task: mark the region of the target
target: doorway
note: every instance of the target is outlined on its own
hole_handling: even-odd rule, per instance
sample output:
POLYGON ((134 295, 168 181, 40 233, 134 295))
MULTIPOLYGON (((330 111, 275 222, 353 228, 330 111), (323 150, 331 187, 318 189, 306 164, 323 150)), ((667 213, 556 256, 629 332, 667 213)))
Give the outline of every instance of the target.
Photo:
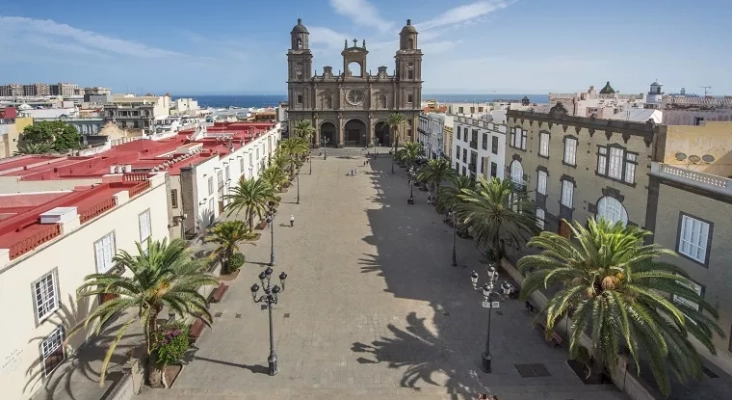
POLYGON ((354 119, 347 122, 345 126, 344 144, 345 146, 362 147, 366 146, 368 140, 367 135, 368 131, 365 123, 359 120, 354 119))
MULTIPOLYGON (((336 137, 336 128, 334 124, 329 122, 326 122, 321 125, 320 132, 322 142, 324 138, 326 142, 325 145, 328 147, 336 147, 338 143, 336 137)), ((323 143, 319 143, 318 145, 323 145, 323 143)))
POLYGON ((389 128, 386 122, 378 122, 375 126, 374 132, 376 140, 375 146, 389 146, 391 145, 389 128))

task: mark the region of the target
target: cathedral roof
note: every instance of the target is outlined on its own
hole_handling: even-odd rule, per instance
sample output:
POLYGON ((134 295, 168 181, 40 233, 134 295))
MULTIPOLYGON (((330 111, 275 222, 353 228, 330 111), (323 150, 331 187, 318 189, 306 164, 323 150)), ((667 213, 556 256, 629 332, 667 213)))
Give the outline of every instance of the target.
POLYGON ((297 25, 294 26, 291 33, 309 33, 307 29, 302 23, 302 19, 298 18, 298 22, 297 25))
POLYGON ((401 33, 417 33, 417 31, 415 27, 411 24, 411 19, 408 19, 406 23, 406 24, 401 31, 401 33))
POLYGON ((611 86, 609 81, 608 81, 603 89, 601 89, 599 93, 602 94, 614 94, 616 93, 614 89, 611 86))

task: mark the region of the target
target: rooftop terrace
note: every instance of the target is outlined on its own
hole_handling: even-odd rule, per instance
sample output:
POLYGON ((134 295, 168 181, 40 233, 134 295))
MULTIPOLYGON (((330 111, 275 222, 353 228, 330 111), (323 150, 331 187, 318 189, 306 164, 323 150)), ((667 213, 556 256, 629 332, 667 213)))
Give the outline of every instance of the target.
POLYGON ((42 215, 52 210, 55 215, 73 211, 74 215, 78 214, 80 223, 83 224, 111 209, 117 205, 117 195, 121 192, 127 192, 129 199, 150 188, 150 181, 127 180, 129 181, 101 184, 93 187, 79 188, 74 191, 51 199, 41 204, 33 206, 12 206, 14 202, 23 203, 18 198, 27 197, 27 194, 2 196, 0 206, 0 215, 12 215, 0 220, 0 249, 9 249, 9 260, 15 259, 33 250, 39 246, 61 235, 61 227, 57 221, 43 221, 42 215))

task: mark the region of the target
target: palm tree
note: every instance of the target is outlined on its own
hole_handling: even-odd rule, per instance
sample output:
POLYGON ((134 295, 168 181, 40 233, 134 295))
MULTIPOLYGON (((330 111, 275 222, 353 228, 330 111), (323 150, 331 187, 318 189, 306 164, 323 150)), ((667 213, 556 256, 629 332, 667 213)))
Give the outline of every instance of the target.
POLYGON ((289 183, 288 177, 284 169, 279 168, 276 163, 272 163, 274 164, 262 172, 261 178, 267 183, 274 189, 278 191, 282 189, 285 185, 289 183))
POLYGON ((446 211, 454 211, 461 200, 459 196, 464 189, 471 189, 475 187, 475 182, 471 177, 453 174, 449 178, 449 185, 438 187, 436 194, 436 201, 438 210, 441 214, 446 211))
POLYGON ((78 325, 70 332, 70 336, 87 327, 92 322, 95 326, 95 333, 99 334, 101 327, 113 317, 129 310, 131 318, 122 325, 108 348, 100 373, 100 385, 103 385, 110 360, 126 330, 134 323, 138 321, 142 324, 149 362, 148 377, 150 384, 159 388, 162 384, 163 365, 158 364, 154 349, 157 343, 158 325, 157 321, 159 313, 166 307, 182 317, 191 317, 200 319, 207 323, 211 322, 212 318, 207 309, 206 298, 198 293, 201 287, 218 284, 217 278, 205 271, 205 265, 194 259, 184 240, 176 239, 168 243, 165 239, 161 241, 148 241, 145 248, 136 242, 137 254, 133 255, 121 250, 114 259, 115 265, 129 270, 131 274, 127 275, 109 274, 92 274, 85 277, 85 281, 77 290, 78 299, 89 298, 93 300, 100 295, 114 295, 112 299, 102 304, 95 309, 78 325))
POLYGON ((442 158, 438 159, 429 160, 427 164, 421 169, 417 179, 430 185, 433 191, 435 191, 439 189, 442 182, 450 179, 455 173, 451 166, 449 160, 442 158))
POLYGON ((38 154, 45 154, 53 152, 53 147, 51 144, 43 143, 36 143, 36 144, 24 141, 21 141, 18 145, 15 155, 38 154))
POLYGON ((402 154, 402 160, 406 163, 408 168, 413 167, 415 159, 420 156, 421 152, 421 147, 419 143, 413 142, 407 142, 403 148, 404 152, 402 154))
POLYGON ((390 129, 392 133, 394 140, 394 148, 395 154, 398 149, 399 143, 399 137, 400 131, 402 127, 406 122, 406 118, 403 114, 399 113, 391 113, 387 119, 386 124, 390 129))
POLYGON ((309 147, 312 143, 312 139, 315 133, 315 128, 312 126, 311 121, 305 120, 298 120, 295 124, 292 131, 307 142, 309 147))
POLYGON ((643 243, 643 239, 651 233, 635 226, 625 226, 620 222, 614 225, 603 219, 597 222, 591 218, 586 228, 576 221, 572 227, 574 240, 549 232, 543 232, 530 241, 528 245, 542 249, 542 254, 524 256, 517 265, 520 272, 529 274, 523 283, 521 295, 524 299, 539 289, 562 285, 562 289, 551 297, 546 307, 546 333, 551 335, 556 325, 564 316, 572 315, 572 322, 569 334, 570 352, 573 356, 581 352, 580 338, 585 332, 590 336, 591 346, 588 353, 597 363, 611 371, 615 370, 621 347, 626 348, 638 371, 640 358, 646 359, 661 391, 667 396, 670 392, 669 370, 684 384, 690 378, 701 379, 703 373, 701 358, 688 337, 693 336, 712 353, 717 354, 712 339, 714 332, 723 337, 724 333, 715 322, 718 316, 716 309, 694 291, 685 271, 674 264, 658 260, 659 256, 676 255, 671 251, 643 243), (672 301, 661 293, 668 293, 673 298, 686 299, 684 303, 672 301))
POLYGON ((308 146, 304 139, 297 137, 291 137, 280 142, 280 148, 283 152, 289 159, 290 171, 290 179, 294 178, 295 167, 300 156, 308 152, 308 146))
POLYGON ((289 159, 287 155, 279 148, 275 152, 274 156, 271 160, 271 167, 275 167, 279 169, 284 172, 286 172, 289 165, 289 159))
POLYGON ((243 210, 250 230, 254 229, 254 216, 261 218, 266 214, 270 202, 276 202, 280 200, 275 194, 274 189, 262 178, 246 180, 242 178, 236 187, 234 187, 231 193, 224 196, 224 199, 230 201, 226 206, 229 216, 236 212, 237 213, 243 210))
POLYGON ((487 247, 490 259, 498 264, 505 255, 506 244, 518 249, 526 243, 538 230, 536 220, 528 205, 529 201, 523 193, 514 191, 514 186, 512 182, 494 178, 488 181, 480 177, 475 189, 462 189, 458 197, 460 201, 456 207, 456 211, 461 221, 471 229, 471 233, 476 240, 487 247))
POLYGON ((215 243, 219 246, 213 250, 210 257, 221 257, 222 261, 222 274, 228 274, 232 272, 230 268, 230 261, 232 256, 239 251, 238 243, 250 238, 251 232, 247 227, 244 222, 238 220, 222 222, 214 226, 206 237, 204 242, 211 243, 215 243))

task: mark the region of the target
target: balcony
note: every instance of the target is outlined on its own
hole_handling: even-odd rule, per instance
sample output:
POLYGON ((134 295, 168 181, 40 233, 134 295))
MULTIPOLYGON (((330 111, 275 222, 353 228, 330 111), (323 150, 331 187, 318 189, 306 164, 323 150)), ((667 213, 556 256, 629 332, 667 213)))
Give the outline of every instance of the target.
POLYGON ((470 146, 470 148, 477 150, 478 148, 478 141, 476 140, 471 140, 469 144, 470 146))
POLYGON ((656 162, 652 162, 651 167, 651 175, 682 183, 705 190, 729 196, 732 196, 732 179, 727 178, 720 176, 673 166, 667 164, 656 162))
POLYGON ((526 189, 526 185, 524 181, 522 180, 520 181, 516 180, 512 180, 511 183, 512 183, 514 187, 514 191, 525 191, 526 189))

